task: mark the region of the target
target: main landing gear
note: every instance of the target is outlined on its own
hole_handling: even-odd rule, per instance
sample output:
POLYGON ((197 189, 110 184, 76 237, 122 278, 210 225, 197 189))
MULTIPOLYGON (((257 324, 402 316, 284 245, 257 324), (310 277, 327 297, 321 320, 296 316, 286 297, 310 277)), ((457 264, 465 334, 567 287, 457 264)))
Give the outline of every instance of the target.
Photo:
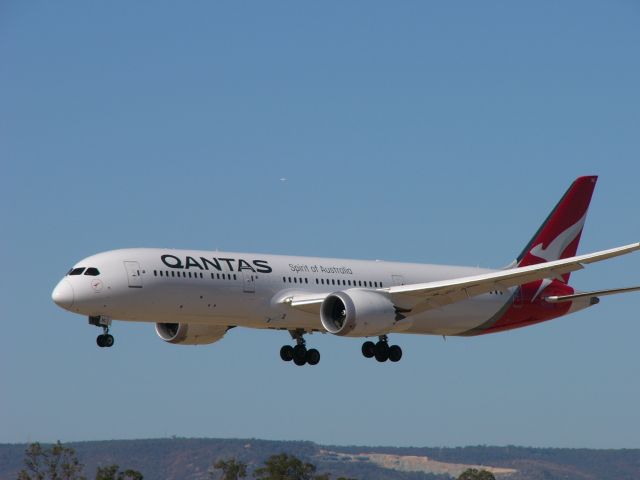
POLYGON ((292 338, 296 340, 296 346, 286 345, 282 346, 280 350, 280 356, 283 361, 293 361, 294 364, 298 366, 302 366, 306 364, 315 365, 319 363, 320 359, 320 352, 316 349, 306 349, 306 343, 303 337, 305 331, 298 330, 294 331, 290 331, 292 338))
POLYGON ((111 319, 107 317, 103 316, 93 316, 89 318, 89 324, 97 326, 103 328, 103 334, 97 336, 96 341, 97 345, 102 348, 108 348, 113 346, 115 341, 113 336, 109 334, 109 330, 111 323, 111 319))
POLYGON ((386 335, 381 335, 377 343, 373 343, 372 341, 367 341, 362 344, 362 354, 367 358, 371 358, 375 357, 378 362, 384 362, 388 360, 394 362, 398 362, 402 357, 402 349, 397 345, 388 346, 388 339, 386 335))

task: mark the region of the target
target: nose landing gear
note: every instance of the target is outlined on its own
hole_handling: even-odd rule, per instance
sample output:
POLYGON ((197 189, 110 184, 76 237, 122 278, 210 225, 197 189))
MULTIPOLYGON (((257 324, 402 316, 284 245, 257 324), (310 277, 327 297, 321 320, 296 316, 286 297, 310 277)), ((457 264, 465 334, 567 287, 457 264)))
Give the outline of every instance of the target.
POLYGON ((107 317, 103 316, 90 316, 89 319, 89 324, 97 326, 103 328, 103 334, 97 336, 96 343, 99 347, 104 348, 104 347, 108 348, 113 346, 115 341, 113 336, 109 334, 109 330, 111 323, 111 319, 107 317))
POLYGON ((398 362, 402 357, 402 349, 397 345, 388 346, 388 339, 386 335, 381 335, 378 342, 376 343, 369 341, 364 342, 362 346, 362 354, 367 358, 371 358, 375 357, 378 362, 384 362, 388 360, 394 362, 398 362))
POLYGON ((306 343, 303 337, 305 331, 299 330, 294 331, 290 331, 292 338, 296 340, 296 346, 284 345, 280 350, 280 356, 283 361, 291 361, 298 366, 302 366, 306 364, 315 365, 319 363, 320 359, 320 352, 316 349, 306 349, 306 343))

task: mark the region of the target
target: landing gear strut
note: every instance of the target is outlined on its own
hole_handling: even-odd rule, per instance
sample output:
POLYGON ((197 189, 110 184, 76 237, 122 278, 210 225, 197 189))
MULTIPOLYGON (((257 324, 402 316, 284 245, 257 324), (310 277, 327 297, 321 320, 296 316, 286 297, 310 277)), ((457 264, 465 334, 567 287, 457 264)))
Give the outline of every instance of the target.
POLYGON ((302 330, 296 330, 294 331, 290 331, 291 336, 296 342, 296 346, 284 345, 280 350, 280 356, 283 361, 292 361, 298 366, 302 366, 306 364, 315 365, 319 363, 320 359, 320 352, 316 349, 306 349, 306 343, 303 337, 305 332, 302 330))
POLYGON ((115 341, 113 336, 109 334, 109 330, 111 323, 111 319, 107 317, 103 316, 93 316, 89 318, 89 324, 97 326, 103 328, 103 334, 97 336, 96 341, 97 345, 102 348, 104 347, 108 348, 113 346, 115 341))
POLYGON ((364 342, 362 346, 362 354, 367 358, 371 358, 375 357, 378 362, 384 362, 388 360, 394 362, 398 362, 402 357, 402 349, 397 345, 388 346, 388 339, 386 335, 381 335, 378 342, 376 343, 369 341, 364 342))

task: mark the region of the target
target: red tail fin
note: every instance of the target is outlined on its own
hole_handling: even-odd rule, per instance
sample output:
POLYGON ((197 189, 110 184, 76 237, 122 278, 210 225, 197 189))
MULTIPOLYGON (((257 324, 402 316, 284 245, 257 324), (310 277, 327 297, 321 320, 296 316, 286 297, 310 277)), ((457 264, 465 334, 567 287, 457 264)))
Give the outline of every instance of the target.
MULTIPOLYGON (((598 176, 583 176, 575 180, 519 256, 516 262, 517 266, 526 266, 571 257, 576 255, 577 250, 589 205, 598 176)), ((564 274, 563 278, 566 284, 569 279, 569 274, 564 274)))

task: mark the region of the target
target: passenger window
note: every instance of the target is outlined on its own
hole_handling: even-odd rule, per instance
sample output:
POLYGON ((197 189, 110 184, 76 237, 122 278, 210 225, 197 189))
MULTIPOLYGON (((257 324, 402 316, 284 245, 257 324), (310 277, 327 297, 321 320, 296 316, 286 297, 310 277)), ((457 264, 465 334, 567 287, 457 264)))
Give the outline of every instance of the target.
POLYGON ((85 269, 84 267, 73 268, 69 273, 69 275, 81 275, 82 273, 85 269))
POLYGON ((332 281, 332 285, 335 285, 335 279, 330 280, 332 281))
POLYGON ((315 280, 317 285, 318 283, 319 285, 319 282, 317 278, 315 280))
POLYGON ((234 281, 235 280, 237 280, 237 277, 235 273, 233 276, 234 281))
POLYGON ((98 276, 100 273, 98 269, 94 267, 90 267, 85 270, 84 275, 93 276, 98 276))
POLYGON ((305 278, 305 284, 308 284, 308 278, 305 278))

